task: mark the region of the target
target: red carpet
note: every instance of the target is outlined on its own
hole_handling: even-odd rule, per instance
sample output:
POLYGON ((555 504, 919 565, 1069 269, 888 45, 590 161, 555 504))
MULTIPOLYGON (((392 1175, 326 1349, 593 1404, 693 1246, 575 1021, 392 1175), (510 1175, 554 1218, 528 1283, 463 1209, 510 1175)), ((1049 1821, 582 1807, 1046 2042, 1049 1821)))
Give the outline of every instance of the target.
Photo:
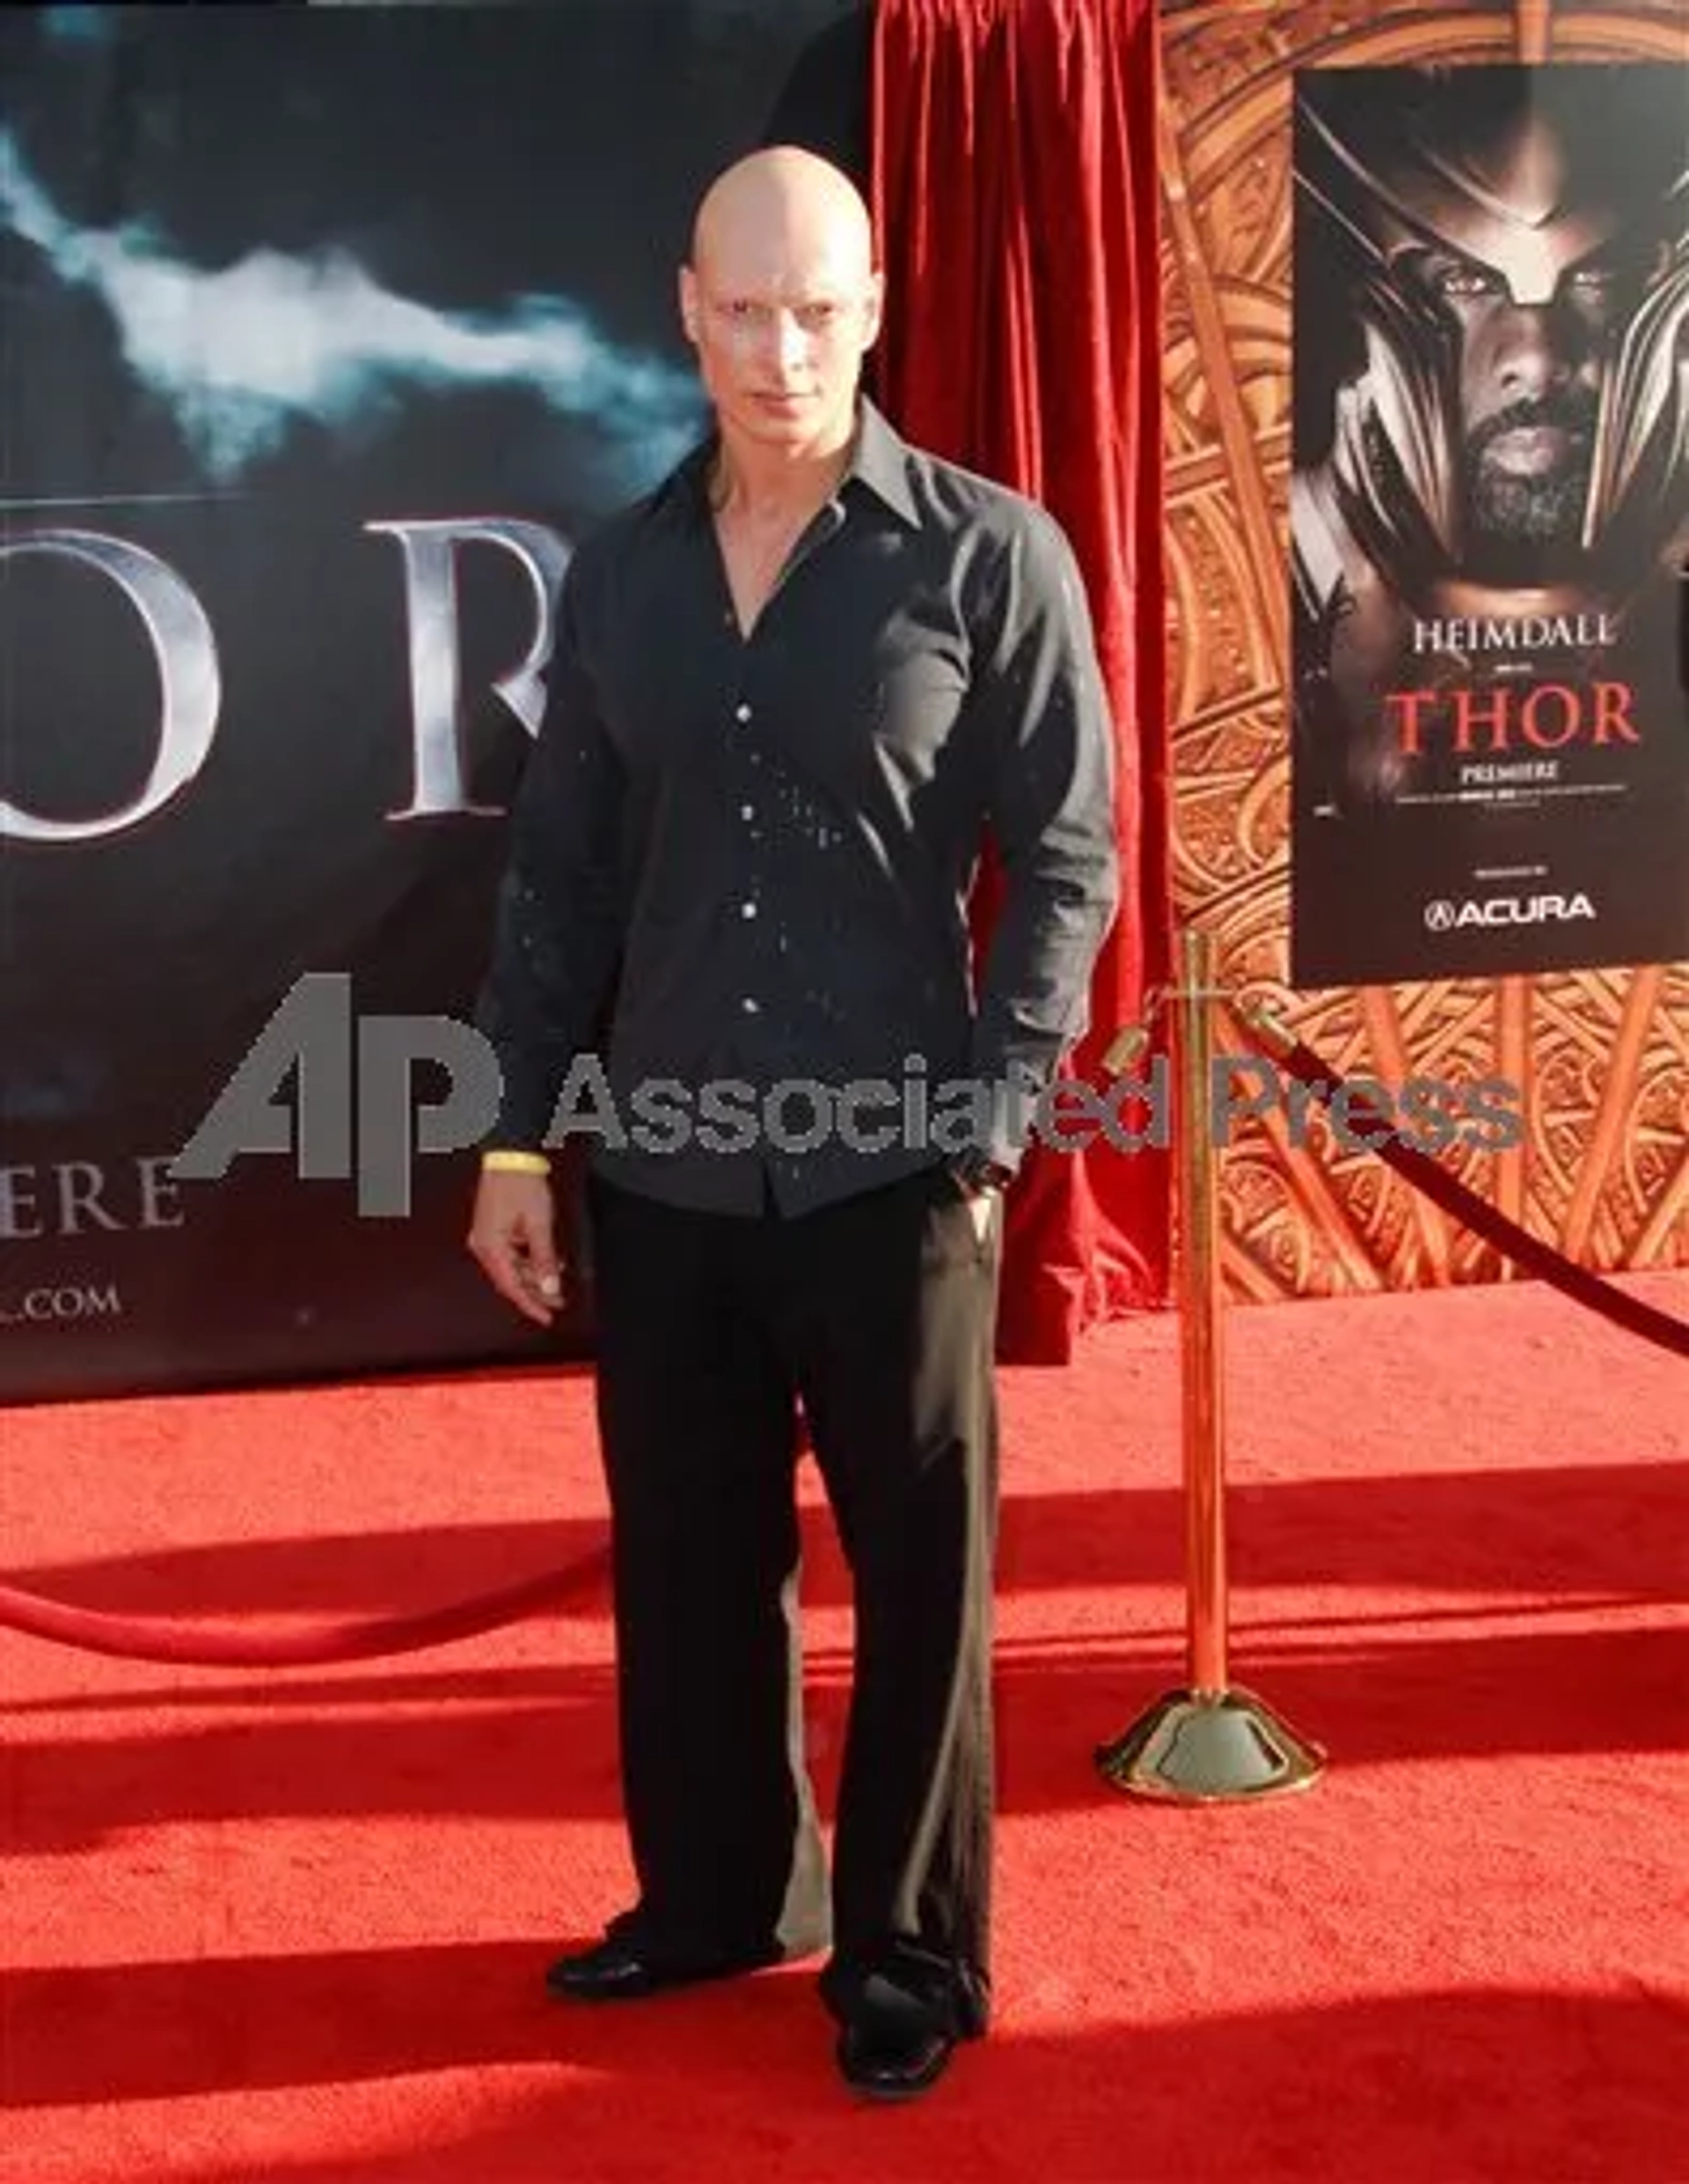
MULTIPOLYGON (((1043 2183, 1678 2184, 1689 2174, 1689 1373, 1541 1291, 1521 1287, 1247 1310, 1232 1318, 1233 1672, 1333 1753, 1328 1777, 1307 1796, 1253 1807, 1166 1808, 1120 1798, 1097 1778, 1091 1753, 1183 1673, 1174 1323, 1141 1319, 1092 1337, 1070 1373, 1009 1373, 1000 1654, 1004 1734, 998 2033, 913 2108, 862 2113, 837 2084, 807 1968, 611 2013, 548 2006, 537 1983, 549 1953, 624 1902, 605 1600, 434 1653, 317 1672, 157 1670, 0 1634, 6 1705, 4 2061, 6 2183, 695 2184, 698 2179, 904 2184, 949 2176, 1043 2183)), ((274 1629, 426 1607, 543 1571, 597 1538, 601 1511, 583 1378, 397 1385, 11 1412, 4 1418, 5 1579, 93 1607, 274 1629)), ((817 1514, 808 1582, 818 1772, 836 1756, 849 1631, 838 1565, 817 1514)), ((1689 1276, 1639 1279, 1634 1292, 1689 1316, 1689 1276)))

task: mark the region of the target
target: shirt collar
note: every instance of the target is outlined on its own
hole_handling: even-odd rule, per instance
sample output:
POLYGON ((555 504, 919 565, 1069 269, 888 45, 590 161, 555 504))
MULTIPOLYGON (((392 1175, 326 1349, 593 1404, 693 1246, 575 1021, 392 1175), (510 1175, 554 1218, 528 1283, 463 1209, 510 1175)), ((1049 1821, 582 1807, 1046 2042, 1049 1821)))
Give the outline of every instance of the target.
MULTIPOLYGON (((852 459, 841 483, 841 492, 853 481, 859 483, 911 528, 919 528, 920 516, 909 484, 909 447, 872 401, 861 395, 858 403, 858 431, 852 459)), ((679 494, 690 514, 700 520, 708 513, 708 479, 719 437, 713 432, 691 451, 670 476, 667 490, 679 494)))
POLYGON ((909 447, 873 402, 864 396, 859 400, 859 430, 852 464, 847 476, 859 479, 910 527, 919 528, 920 517, 909 483, 909 447))

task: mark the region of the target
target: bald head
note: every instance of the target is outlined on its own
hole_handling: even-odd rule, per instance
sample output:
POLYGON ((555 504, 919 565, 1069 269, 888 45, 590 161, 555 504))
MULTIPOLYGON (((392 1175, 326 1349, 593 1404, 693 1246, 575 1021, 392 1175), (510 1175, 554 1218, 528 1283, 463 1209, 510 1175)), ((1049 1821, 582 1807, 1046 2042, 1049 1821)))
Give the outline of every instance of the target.
POLYGON ((848 271, 865 281, 873 272, 874 254, 870 215, 859 190, 842 171, 812 152, 790 145, 761 150, 736 162, 716 179, 699 203, 693 227, 691 261, 694 268, 706 275, 720 265, 749 258, 765 259, 777 251, 807 259, 823 255, 842 273, 848 271))
POLYGON ((859 192, 840 170, 805 150, 785 146, 762 150, 734 164, 712 184, 697 210, 691 260, 679 274, 682 318, 727 442, 793 453, 837 446, 851 429, 862 360, 879 329, 881 283, 875 268, 871 221, 859 192))

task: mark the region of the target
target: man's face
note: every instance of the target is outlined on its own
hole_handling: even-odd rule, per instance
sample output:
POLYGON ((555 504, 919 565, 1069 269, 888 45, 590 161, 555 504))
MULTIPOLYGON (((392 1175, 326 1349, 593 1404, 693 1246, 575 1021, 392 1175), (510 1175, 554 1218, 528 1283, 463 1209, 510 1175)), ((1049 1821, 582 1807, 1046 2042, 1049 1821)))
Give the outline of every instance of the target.
POLYGON ((682 318, 697 353, 701 377, 721 423, 749 441, 795 452, 814 441, 834 441, 852 417, 865 353, 880 328, 881 282, 852 232, 833 232, 826 220, 794 218, 730 223, 681 275, 682 318))
POLYGON ((1562 556, 1576 553, 1589 484, 1601 377, 1611 331, 1632 297, 1620 267, 1601 252, 1564 269, 1546 297, 1520 302, 1501 270, 1448 251, 1418 253, 1412 275, 1457 333, 1461 481, 1469 555, 1480 567, 1526 561, 1544 572, 1562 556))

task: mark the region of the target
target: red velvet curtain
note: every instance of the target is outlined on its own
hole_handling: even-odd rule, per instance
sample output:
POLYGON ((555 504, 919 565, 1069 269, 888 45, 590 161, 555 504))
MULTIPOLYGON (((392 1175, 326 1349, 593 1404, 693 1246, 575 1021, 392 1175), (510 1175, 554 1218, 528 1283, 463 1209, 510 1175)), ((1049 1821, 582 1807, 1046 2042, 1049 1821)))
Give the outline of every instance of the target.
MULTIPOLYGON (((877 0, 872 62, 872 201, 888 281, 888 320, 874 365, 875 396, 909 438, 1037 497, 1066 529, 1086 581, 1117 737, 1123 908, 1093 979, 1091 1027, 1071 1073, 1100 1085, 1100 1057, 1119 1025, 1137 1019, 1144 986, 1165 977, 1170 953, 1168 780, 1161 539, 1160 348, 1156 181, 1156 8, 1153 0, 877 0)), ((1034 1148, 1010 1200, 999 1354, 1016 1362, 1064 1362, 1087 1325, 1166 1300, 1169 1250, 1169 1166, 1165 1153, 1034 1148)), ((976 938, 989 927, 994 890, 987 885, 976 907, 976 938)))

